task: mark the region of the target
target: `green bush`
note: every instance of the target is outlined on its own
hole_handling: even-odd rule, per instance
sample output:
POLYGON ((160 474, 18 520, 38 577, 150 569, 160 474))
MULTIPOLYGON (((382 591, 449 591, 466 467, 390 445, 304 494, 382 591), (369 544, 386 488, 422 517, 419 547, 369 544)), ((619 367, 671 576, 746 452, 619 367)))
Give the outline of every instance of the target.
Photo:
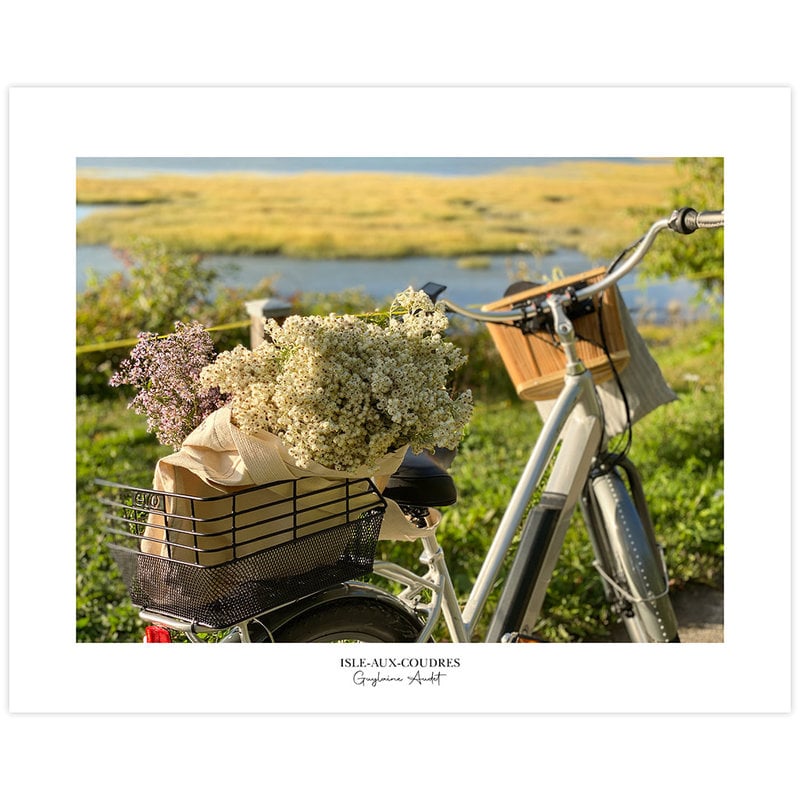
MULTIPOLYGON (((640 276, 679 278, 687 277, 696 279, 704 294, 709 298, 717 297, 724 292, 724 229, 698 231, 688 236, 660 235, 651 253, 647 257, 640 272, 640 276)), ((698 210, 724 210, 724 160, 720 158, 679 158, 675 160, 677 182, 671 193, 668 205, 636 211, 634 216, 642 220, 642 224, 648 224, 678 208, 689 206, 698 210)))
MULTIPOLYGON (((86 289, 78 295, 76 313, 76 341, 78 348, 76 363, 76 388, 78 394, 109 396, 108 381, 133 344, 93 349, 97 344, 133 341, 142 330, 164 334, 173 332, 176 320, 187 323, 194 321, 210 327, 246 320, 244 300, 271 294, 271 280, 266 280, 247 292, 218 285, 219 278, 236 268, 231 266, 221 270, 205 266, 202 255, 174 252, 154 240, 138 238, 117 253, 123 268, 102 278, 90 274, 86 289)), ((248 325, 244 324, 239 328, 212 333, 217 350, 229 349, 239 342, 249 343, 248 325)))

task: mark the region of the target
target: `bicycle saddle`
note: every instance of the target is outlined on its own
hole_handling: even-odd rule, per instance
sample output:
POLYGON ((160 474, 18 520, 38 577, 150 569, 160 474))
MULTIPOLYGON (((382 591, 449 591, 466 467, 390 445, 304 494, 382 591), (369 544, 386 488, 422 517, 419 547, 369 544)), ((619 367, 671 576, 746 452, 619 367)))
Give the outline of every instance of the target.
POLYGON ((447 473, 446 468, 452 462, 456 451, 438 449, 433 452, 425 451, 416 454, 409 448, 400 466, 388 480, 382 495, 402 505, 429 507, 440 507, 454 504, 457 499, 457 491, 452 477, 447 473))

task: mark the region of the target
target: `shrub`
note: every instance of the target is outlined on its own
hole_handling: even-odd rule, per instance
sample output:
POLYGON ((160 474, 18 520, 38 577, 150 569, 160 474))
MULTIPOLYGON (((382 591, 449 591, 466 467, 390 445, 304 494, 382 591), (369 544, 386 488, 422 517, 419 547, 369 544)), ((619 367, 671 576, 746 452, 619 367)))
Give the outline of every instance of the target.
MULTIPOLYGON (((90 274, 86 290, 78 295, 76 313, 76 341, 79 348, 76 361, 76 388, 78 394, 109 395, 109 381, 143 330, 163 334, 171 332, 175 323, 196 321, 206 327, 242 320, 244 330, 244 299, 271 294, 271 281, 265 280, 248 292, 216 286, 218 279, 233 267, 222 270, 206 267, 202 255, 176 252, 153 240, 138 237, 125 248, 115 251, 124 268, 103 278, 90 274), (82 347, 115 342, 128 342, 120 346, 83 351, 82 347)), ((235 347, 247 334, 238 329, 214 334, 216 349, 235 347)))

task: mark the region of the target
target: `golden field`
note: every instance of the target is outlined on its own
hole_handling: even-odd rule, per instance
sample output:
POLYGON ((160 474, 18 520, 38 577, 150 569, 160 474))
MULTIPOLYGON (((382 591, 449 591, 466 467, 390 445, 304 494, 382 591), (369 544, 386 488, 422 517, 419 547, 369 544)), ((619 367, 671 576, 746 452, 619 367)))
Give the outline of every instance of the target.
POLYGON ((279 254, 301 258, 394 258, 418 255, 457 257, 509 252, 542 253, 561 247, 578 249, 591 258, 605 258, 641 234, 641 221, 631 213, 646 208, 667 208, 678 177, 672 160, 639 163, 579 162, 478 176, 452 177, 374 173, 307 173, 275 176, 258 174, 158 175, 147 177, 105 177, 101 172, 79 171, 75 191, 78 204, 114 204, 118 207, 96 212, 77 224, 78 244, 108 244, 122 246, 134 236, 149 236, 183 251, 229 254, 279 254))

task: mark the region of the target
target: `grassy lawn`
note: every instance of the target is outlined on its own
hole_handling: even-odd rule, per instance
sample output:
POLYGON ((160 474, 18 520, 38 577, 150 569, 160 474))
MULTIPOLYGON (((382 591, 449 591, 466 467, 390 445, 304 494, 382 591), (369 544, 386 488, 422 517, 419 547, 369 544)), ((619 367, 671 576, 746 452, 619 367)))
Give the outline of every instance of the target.
MULTIPOLYGON (((657 533, 666 550, 670 574, 676 582, 698 581, 720 586, 723 578, 723 395, 722 322, 644 331, 668 380, 679 395, 679 401, 656 410, 635 428, 631 456, 642 472, 657 533)), ((77 641, 106 642, 139 641, 142 627, 102 543, 93 479, 99 477, 148 487, 156 459, 169 451, 146 432, 145 421, 126 410, 123 398, 97 399, 79 397, 77 421, 77 641)), ((491 375, 488 356, 472 378, 494 388, 491 392, 479 390, 475 413, 452 469, 461 496, 457 505, 447 511, 439 532, 460 599, 466 597, 541 423, 534 406, 516 401, 491 375)), ((565 550, 549 590, 540 633, 554 640, 574 640, 602 636, 610 621, 602 610, 602 589, 591 565, 592 555, 579 519, 567 535, 565 550)), ((393 557, 414 566, 418 554, 412 545, 381 543, 378 557, 393 557)), ((499 584, 487 607, 490 612, 499 590, 499 584)))

